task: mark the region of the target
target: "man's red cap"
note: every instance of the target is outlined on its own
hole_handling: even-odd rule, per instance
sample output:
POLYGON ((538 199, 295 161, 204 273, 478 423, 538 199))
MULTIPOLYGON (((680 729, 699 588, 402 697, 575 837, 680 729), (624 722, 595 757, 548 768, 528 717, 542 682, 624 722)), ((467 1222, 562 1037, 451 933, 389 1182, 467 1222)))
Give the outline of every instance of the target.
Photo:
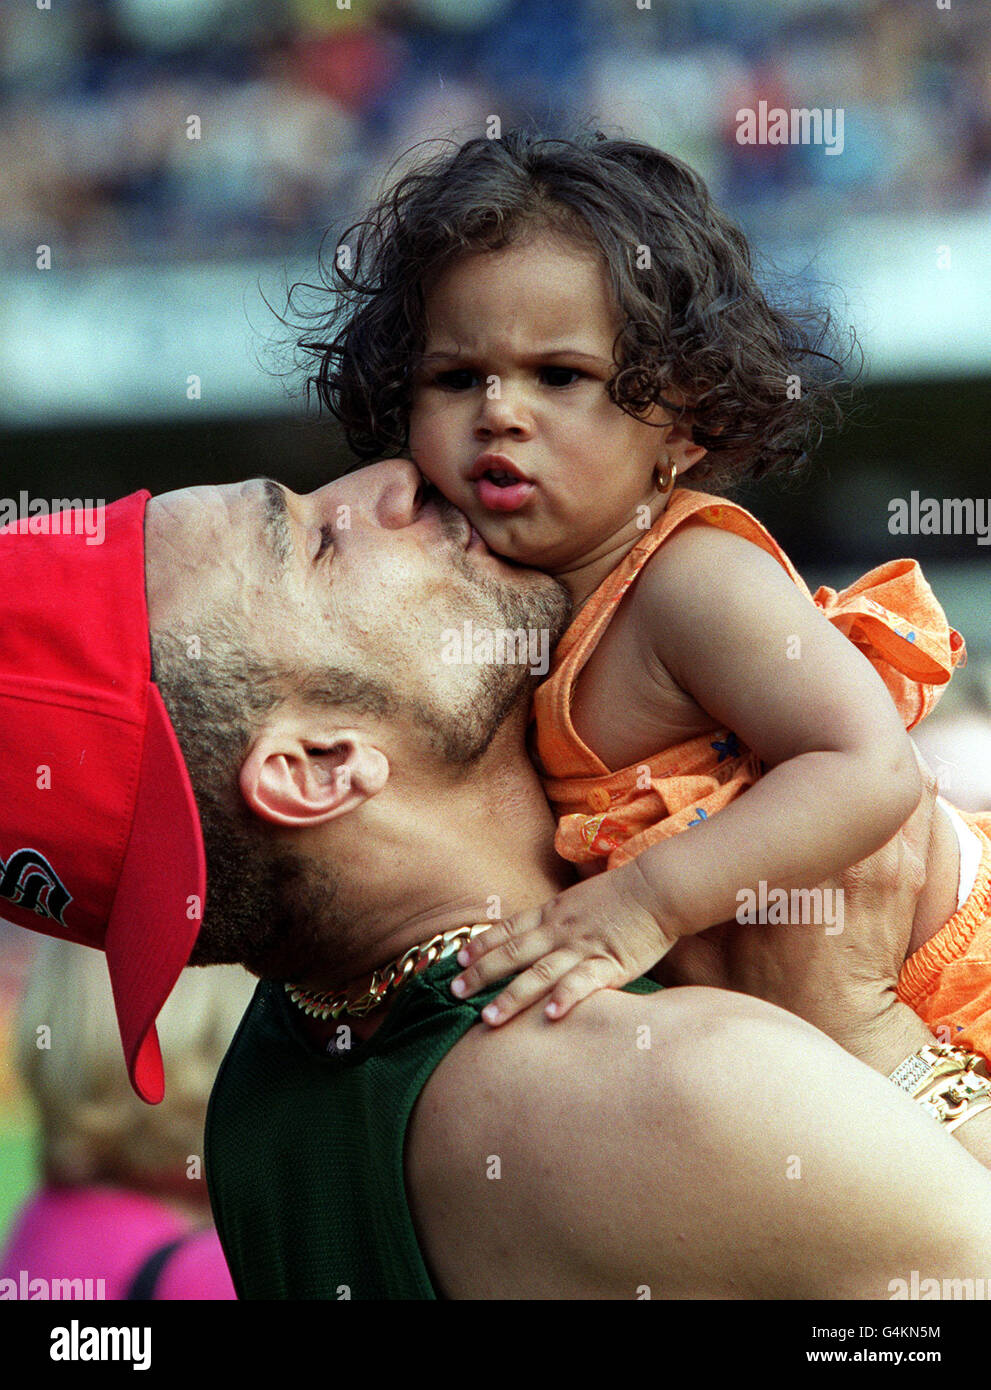
POLYGON ((109 506, 24 518, 0 531, 0 916, 35 931, 101 949, 106 953, 126 1063, 133 1087, 142 1099, 157 1104, 164 1096, 164 1076, 155 1020, 189 958, 200 928, 206 889, 205 853, 195 799, 180 747, 152 675, 145 581, 144 516, 150 494, 143 490, 109 506))

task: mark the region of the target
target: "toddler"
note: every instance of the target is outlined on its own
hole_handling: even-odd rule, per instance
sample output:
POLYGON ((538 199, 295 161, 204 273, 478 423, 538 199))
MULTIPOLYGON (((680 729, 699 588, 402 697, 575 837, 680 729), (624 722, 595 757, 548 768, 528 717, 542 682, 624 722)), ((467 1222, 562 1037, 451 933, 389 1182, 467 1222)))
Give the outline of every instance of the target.
MULTIPOLYGON (((876 851, 896 834, 919 802, 922 781, 908 730, 927 714, 965 652, 913 560, 888 562, 842 593, 823 588, 813 597, 766 529, 717 490, 796 465, 839 377, 824 378, 824 333, 771 307, 754 280, 746 239, 713 205, 701 180, 683 163, 637 142, 584 136, 568 142, 513 131, 501 140, 475 140, 405 177, 360 227, 354 272, 342 271, 344 324, 333 343, 309 344, 322 353, 318 387, 362 456, 405 452, 501 557, 553 573, 573 597, 575 616, 535 697, 534 756, 559 820, 555 847, 584 877, 542 907, 495 926, 464 948, 453 990, 462 996, 522 969, 483 1015, 498 1024, 549 991, 548 1016, 559 1017, 596 988, 617 987, 653 967, 680 938, 777 903, 762 921, 794 920, 794 904, 814 905, 812 887, 876 851)), ((941 802, 899 993, 945 1041, 991 1053, 991 817, 963 816, 941 802)), ((843 931, 835 910, 817 929, 843 931)))

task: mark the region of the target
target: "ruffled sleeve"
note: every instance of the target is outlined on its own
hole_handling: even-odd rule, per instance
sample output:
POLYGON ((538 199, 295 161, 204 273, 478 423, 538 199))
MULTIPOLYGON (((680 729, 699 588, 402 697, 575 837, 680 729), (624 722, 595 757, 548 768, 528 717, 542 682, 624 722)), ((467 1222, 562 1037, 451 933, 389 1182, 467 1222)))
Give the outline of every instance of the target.
POLYGON ((908 730, 914 728, 935 706, 954 669, 966 663, 966 648, 961 634, 951 627, 916 560, 902 559, 881 564, 840 593, 823 585, 812 597, 825 616, 870 660, 890 692, 908 730))

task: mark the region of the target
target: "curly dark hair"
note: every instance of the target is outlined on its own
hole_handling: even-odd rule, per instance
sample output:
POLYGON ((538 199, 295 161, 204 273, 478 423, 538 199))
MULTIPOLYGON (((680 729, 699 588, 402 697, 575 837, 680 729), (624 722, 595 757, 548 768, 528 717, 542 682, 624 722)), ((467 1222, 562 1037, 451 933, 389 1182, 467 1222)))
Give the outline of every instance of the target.
POLYGON ((794 474, 821 438, 826 423, 839 423, 846 361, 829 352, 834 323, 826 308, 773 308, 755 279, 751 249, 743 233, 715 207, 701 178, 683 162, 640 142, 585 131, 564 139, 516 128, 495 139, 475 138, 408 171, 338 242, 326 286, 337 294, 329 323, 325 303, 312 316, 320 321, 319 333, 297 343, 315 369, 306 385, 342 424, 351 449, 364 461, 407 452, 413 380, 425 342, 425 286, 458 255, 502 248, 543 228, 597 248, 604 259, 624 325, 613 344, 617 370, 606 385, 611 401, 637 419, 658 404, 676 416, 690 409, 693 440, 708 452, 693 470, 693 482, 716 490, 774 473, 794 474))

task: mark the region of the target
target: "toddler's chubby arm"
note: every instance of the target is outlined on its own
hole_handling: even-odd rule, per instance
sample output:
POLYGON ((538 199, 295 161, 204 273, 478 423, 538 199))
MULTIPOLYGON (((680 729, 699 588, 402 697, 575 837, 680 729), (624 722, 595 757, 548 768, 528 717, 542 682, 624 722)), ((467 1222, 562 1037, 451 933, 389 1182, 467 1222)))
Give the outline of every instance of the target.
POLYGON ((702 524, 685 527, 651 558, 630 597, 657 677, 658 700, 665 675, 755 752, 768 769, 763 779, 711 820, 649 848, 630 863, 566 889, 540 908, 516 915, 476 938, 458 957, 465 970, 451 985, 457 995, 467 995, 516 971, 521 971, 484 1012, 488 1022, 501 1023, 549 991, 548 1016, 558 1017, 599 987, 617 987, 649 969, 681 938, 735 917, 746 890, 811 887, 875 852, 892 838, 919 802, 923 787, 914 749, 884 684, 863 655, 807 600, 772 556, 736 535, 702 524))

